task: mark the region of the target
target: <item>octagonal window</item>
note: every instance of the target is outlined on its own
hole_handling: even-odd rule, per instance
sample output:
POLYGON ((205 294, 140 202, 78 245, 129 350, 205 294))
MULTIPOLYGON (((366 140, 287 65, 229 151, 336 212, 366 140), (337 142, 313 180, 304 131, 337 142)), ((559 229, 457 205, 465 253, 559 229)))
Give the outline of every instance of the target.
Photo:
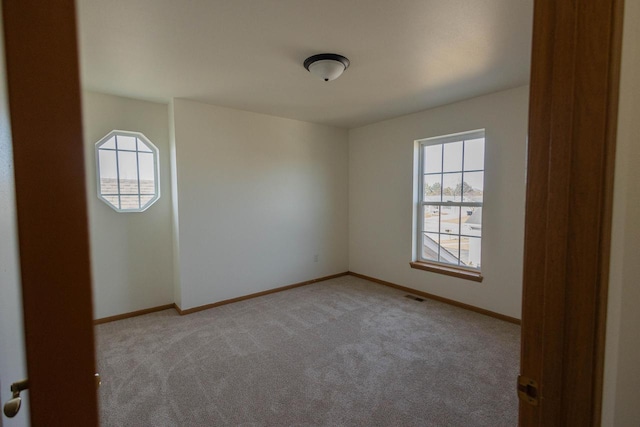
POLYGON ((114 130, 96 143, 97 181, 97 189, 98 197, 117 212, 143 212, 159 199, 160 194, 158 170, 158 150, 142 133, 114 130))

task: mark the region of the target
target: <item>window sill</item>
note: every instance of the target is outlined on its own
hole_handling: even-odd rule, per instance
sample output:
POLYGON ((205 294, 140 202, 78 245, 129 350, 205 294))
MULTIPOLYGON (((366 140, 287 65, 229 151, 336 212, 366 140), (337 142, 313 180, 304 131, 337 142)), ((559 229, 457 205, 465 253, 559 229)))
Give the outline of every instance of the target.
POLYGON ((419 261, 410 262, 410 266, 413 268, 446 275, 477 282, 482 282, 483 278, 482 274, 478 271, 473 271, 461 268, 451 266, 447 266, 419 261))

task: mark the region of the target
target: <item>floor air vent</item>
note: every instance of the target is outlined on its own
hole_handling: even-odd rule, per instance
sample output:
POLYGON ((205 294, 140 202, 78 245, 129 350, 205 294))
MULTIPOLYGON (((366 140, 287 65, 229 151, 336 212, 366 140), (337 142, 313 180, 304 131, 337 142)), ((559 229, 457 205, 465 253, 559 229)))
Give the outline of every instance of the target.
POLYGON ((424 300, 425 299, 416 296, 410 295, 405 295, 405 297, 416 301, 423 302, 424 300))

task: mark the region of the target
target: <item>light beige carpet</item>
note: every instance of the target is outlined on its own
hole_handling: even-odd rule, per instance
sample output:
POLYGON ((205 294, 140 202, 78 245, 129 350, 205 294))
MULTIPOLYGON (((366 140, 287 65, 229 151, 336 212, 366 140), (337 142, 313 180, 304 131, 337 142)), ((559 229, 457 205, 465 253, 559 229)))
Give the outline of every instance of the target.
POLYGON ((327 281, 183 316, 169 310, 97 326, 97 355, 102 384, 100 389, 101 423, 105 426, 517 426, 517 403, 515 388, 518 367, 520 334, 519 326, 430 300, 420 302, 405 298, 403 292, 350 276, 327 281))

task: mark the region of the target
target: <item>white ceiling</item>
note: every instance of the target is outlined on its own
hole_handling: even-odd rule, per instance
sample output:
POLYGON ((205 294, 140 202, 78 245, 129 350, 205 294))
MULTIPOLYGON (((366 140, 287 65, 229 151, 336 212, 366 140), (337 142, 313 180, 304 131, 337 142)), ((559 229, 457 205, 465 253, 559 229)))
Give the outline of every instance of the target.
POLYGON ((296 119, 350 128, 500 90, 527 84, 529 77, 533 0, 77 0, 79 22, 81 73, 83 85, 86 89, 135 98, 166 102, 175 97, 296 119), (351 60, 350 68, 336 81, 324 82, 306 71, 301 64, 309 55, 326 52, 343 54, 351 60))

